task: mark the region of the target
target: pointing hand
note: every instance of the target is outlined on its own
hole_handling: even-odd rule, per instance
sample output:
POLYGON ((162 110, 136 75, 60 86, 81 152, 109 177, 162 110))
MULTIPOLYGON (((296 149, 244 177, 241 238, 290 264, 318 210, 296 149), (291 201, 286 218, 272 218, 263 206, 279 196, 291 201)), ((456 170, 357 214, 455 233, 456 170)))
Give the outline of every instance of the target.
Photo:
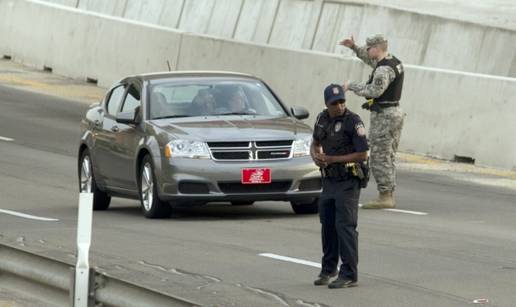
POLYGON ((354 37, 352 34, 351 37, 343 40, 340 42, 339 43, 340 45, 345 46, 349 48, 350 48, 355 45, 355 42, 354 37))

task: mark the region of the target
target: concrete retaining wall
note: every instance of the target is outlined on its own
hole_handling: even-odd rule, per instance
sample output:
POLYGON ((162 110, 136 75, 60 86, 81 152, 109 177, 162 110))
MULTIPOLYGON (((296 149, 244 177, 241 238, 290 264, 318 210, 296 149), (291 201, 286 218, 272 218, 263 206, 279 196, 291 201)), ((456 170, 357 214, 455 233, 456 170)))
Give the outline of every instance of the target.
POLYGON ((296 49, 305 49, 351 55, 349 50, 337 45, 338 41, 354 33, 357 41, 363 43, 366 37, 375 33, 383 33, 389 38, 392 52, 406 63, 434 67, 495 75, 516 77, 516 29, 502 28, 445 18, 377 5, 372 1, 368 1, 304 0, 179 0, 175 1, 157 0, 115 0, 111 1, 99 0, 46 0, 50 2, 68 5, 86 10, 179 29, 185 31, 296 49))
MULTIPOLYGON (((307 107, 312 115, 309 122, 313 124, 314 116, 323 106, 322 91, 325 85, 347 79, 365 80, 372 69, 355 60, 332 54, 292 50, 191 34, 92 13, 85 13, 75 9, 43 4, 39 1, 16 1, 0 0, 0 55, 9 55, 16 61, 38 67, 49 66, 57 73, 83 79, 87 77, 98 79, 100 85, 106 86, 128 74, 166 70, 167 59, 175 70, 230 70, 254 74, 268 82, 288 105, 301 105, 307 107)), ((408 114, 400 148, 404 151, 427 154, 450 159, 455 155, 473 157, 479 164, 510 168, 516 168, 516 79, 423 68, 408 65, 406 69, 406 82, 402 102, 403 108, 408 114)), ((359 110, 362 100, 350 93, 348 107, 359 112, 367 122, 368 114, 359 110)))

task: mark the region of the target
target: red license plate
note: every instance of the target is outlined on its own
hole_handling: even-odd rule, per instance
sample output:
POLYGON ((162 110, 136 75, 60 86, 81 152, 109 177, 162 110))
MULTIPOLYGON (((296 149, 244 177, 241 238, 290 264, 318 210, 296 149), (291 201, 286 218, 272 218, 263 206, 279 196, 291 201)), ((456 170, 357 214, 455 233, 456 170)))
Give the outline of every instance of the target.
POLYGON ((253 168, 251 169, 242 169, 242 176, 241 180, 242 184, 267 184, 271 183, 271 169, 269 168, 253 168))

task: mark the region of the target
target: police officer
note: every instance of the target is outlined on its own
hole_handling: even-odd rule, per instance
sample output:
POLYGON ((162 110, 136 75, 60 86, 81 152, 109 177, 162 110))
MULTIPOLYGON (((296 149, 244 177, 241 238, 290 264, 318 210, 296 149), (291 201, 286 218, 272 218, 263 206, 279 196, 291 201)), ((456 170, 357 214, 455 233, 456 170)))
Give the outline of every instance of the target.
POLYGON ((318 278, 314 281, 314 285, 326 285, 330 288, 342 288, 356 285, 357 279, 358 249, 357 215, 360 190, 360 181, 353 173, 352 168, 358 163, 366 160, 368 147, 364 125, 359 116, 346 108, 344 89, 341 85, 331 84, 324 90, 324 97, 327 109, 320 113, 315 123, 313 139, 310 152, 315 164, 320 167, 323 179, 323 189, 319 202, 320 221, 322 225, 322 268, 318 278), (337 269, 339 260, 339 255, 342 262, 338 274, 337 269), (335 276, 339 277, 330 283, 330 278, 335 276))
POLYGON ((371 169, 376 181, 379 194, 378 198, 363 205, 364 209, 395 208, 395 201, 393 195, 396 183, 395 156, 399 142, 404 119, 404 115, 399 106, 399 101, 401 97, 404 77, 403 64, 395 57, 388 53, 388 42, 382 35, 376 35, 366 39, 366 46, 360 47, 356 45, 353 37, 343 40, 340 44, 350 48, 355 52, 357 56, 367 64, 374 68, 369 80, 365 83, 351 81, 343 83, 345 90, 351 90, 357 95, 365 97, 368 101, 361 106, 371 111, 370 126, 370 131, 369 135, 371 148, 370 155, 370 161, 371 169))

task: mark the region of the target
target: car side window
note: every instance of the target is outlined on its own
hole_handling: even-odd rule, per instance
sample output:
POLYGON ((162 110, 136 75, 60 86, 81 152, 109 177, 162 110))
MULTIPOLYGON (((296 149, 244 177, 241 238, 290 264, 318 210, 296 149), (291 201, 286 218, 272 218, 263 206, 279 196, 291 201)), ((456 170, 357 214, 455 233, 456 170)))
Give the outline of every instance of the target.
POLYGON ((112 115, 115 116, 119 107, 122 98, 125 90, 125 86, 121 85, 112 90, 107 103, 107 112, 112 115))
POLYGON ((139 90, 133 85, 131 85, 128 90, 128 93, 123 104, 121 112, 130 112, 134 111, 136 107, 140 106, 140 95, 141 97, 139 90))

